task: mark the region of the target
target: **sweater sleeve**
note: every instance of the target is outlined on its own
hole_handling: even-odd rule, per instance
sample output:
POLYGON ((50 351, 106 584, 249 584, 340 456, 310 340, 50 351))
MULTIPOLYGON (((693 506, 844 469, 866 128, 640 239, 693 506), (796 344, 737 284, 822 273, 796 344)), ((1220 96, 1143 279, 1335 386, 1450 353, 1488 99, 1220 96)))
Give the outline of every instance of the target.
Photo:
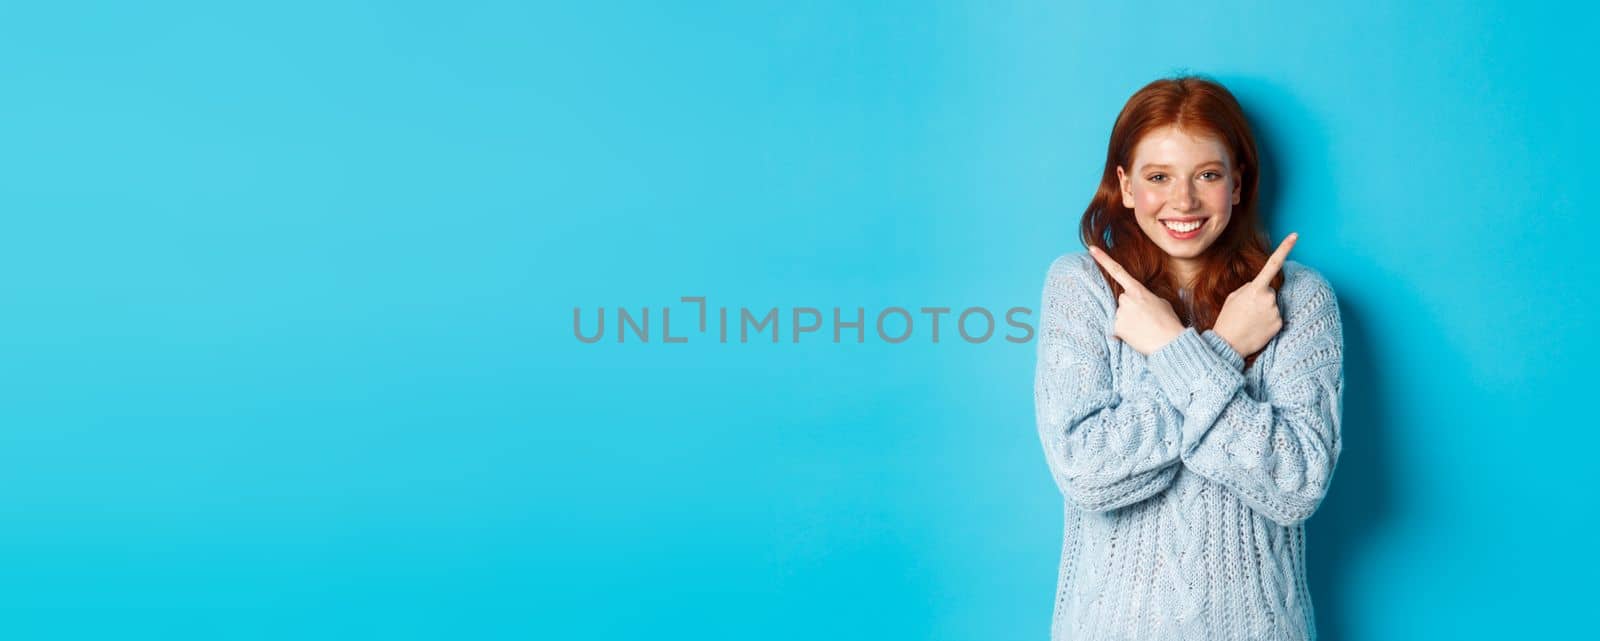
POLYGON ((1208 329, 1200 335, 1208 347, 1219 356, 1236 371, 1243 371, 1245 362, 1243 357, 1224 339, 1212 329, 1208 329))
POLYGON ((1088 511, 1108 511, 1137 503, 1167 489, 1182 466, 1179 457, 1181 417, 1149 376, 1137 382, 1126 395, 1118 392, 1113 379, 1111 325, 1115 307, 1099 273, 1083 263, 1089 257, 1069 254, 1053 262, 1043 291, 1035 382, 1036 424, 1053 478, 1064 496, 1088 511))
POLYGON ((1341 447, 1340 428, 1343 384, 1341 320, 1334 292, 1324 278, 1309 268, 1294 264, 1294 283, 1289 283, 1289 267, 1285 268, 1286 282, 1281 297, 1288 312, 1278 336, 1271 366, 1264 371, 1264 398, 1258 401, 1243 389, 1243 375, 1191 328, 1149 356, 1148 367, 1183 418, 1181 457, 1188 469, 1230 488, 1244 503, 1281 525, 1292 526, 1310 517, 1326 494, 1341 447))

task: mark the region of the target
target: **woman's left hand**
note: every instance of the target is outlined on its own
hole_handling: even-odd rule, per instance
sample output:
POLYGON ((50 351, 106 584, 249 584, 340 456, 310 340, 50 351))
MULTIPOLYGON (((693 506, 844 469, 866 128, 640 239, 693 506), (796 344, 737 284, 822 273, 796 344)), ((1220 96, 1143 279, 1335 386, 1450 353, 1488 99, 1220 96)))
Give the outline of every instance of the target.
POLYGON ((1100 248, 1091 246, 1089 250, 1092 256, 1122 287, 1124 291, 1118 298, 1115 316, 1113 336, 1120 339, 1141 354, 1147 356, 1179 336, 1185 329, 1169 302, 1151 292, 1100 248))

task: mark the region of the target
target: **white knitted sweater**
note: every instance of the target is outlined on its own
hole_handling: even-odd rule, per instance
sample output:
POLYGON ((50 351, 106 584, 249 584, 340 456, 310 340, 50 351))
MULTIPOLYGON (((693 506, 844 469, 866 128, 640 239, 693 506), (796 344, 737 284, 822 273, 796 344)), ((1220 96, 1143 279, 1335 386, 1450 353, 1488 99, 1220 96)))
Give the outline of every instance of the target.
POLYGON ((1315 511, 1328 489, 1339 453, 1343 380, 1341 319, 1333 290, 1320 273, 1293 260, 1283 264, 1284 283, 1278 298, 1284 326, 1246 372, 1240 355, 1210 329, 1200 334, 1191 327, 1147 358, 1111 335, 1116 302, 1091 256, 1082 252, 1063 255, 1051 263, 1043 293, 1035 391, 1038 431, 1052 476, 1065 499, 1065 525, 1052 628, 1053 641, 1146 640, 1313 640, 1317 634, 1306 580, 1304 521, 1315 511))

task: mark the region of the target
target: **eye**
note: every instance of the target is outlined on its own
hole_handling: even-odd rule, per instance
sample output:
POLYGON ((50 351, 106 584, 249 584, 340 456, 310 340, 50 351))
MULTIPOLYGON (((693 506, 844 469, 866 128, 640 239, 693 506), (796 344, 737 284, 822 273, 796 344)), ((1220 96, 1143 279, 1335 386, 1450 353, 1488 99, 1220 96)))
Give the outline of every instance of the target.
POLYGON ((1161 182, 1167 177, 1163 174, 1152 174, 1146 178, 1152 182, 1161 182))
POLYGON ((1205 177, 1206 180, 1215 180, 1220 178, 1221 176, 1218 172, 1210 170, 1202 173, 1202 177, 1205 177))

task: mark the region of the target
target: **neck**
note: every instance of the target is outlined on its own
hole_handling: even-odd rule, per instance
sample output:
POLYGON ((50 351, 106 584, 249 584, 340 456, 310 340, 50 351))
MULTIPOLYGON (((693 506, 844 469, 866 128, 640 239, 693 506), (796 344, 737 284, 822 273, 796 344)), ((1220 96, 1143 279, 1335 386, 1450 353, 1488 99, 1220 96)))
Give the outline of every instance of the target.
POLYGON ((1200 270, 1199 262, 1191 259, 1169 258, 1168 269, 1174 283, 1180 288, 1189 288, 1197 277, 1200 270))

